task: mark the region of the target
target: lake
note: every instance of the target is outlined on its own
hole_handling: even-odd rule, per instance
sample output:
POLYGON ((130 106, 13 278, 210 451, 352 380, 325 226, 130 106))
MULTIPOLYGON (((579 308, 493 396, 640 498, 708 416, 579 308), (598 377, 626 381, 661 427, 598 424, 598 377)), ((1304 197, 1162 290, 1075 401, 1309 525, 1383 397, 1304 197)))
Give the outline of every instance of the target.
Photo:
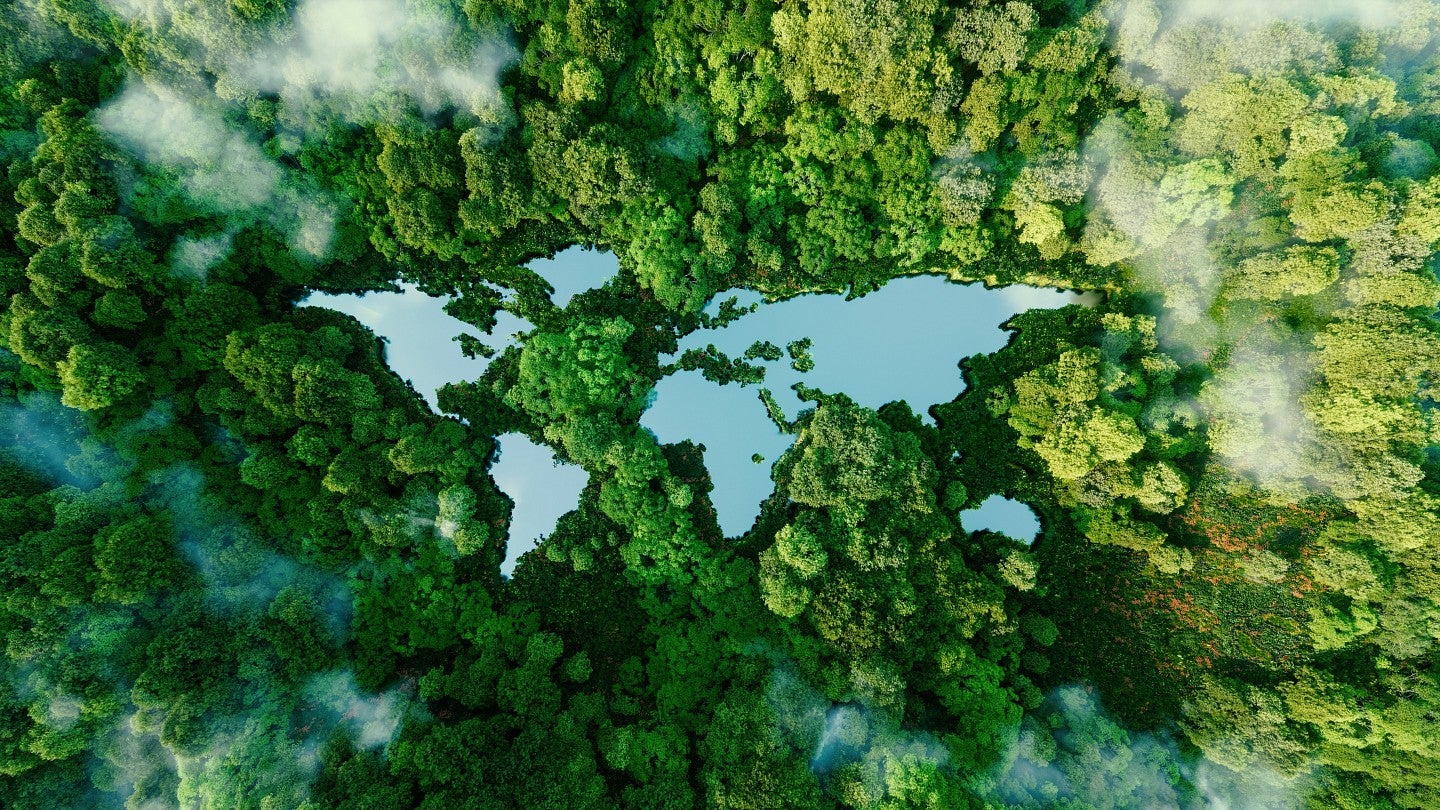
POLYGON ((541 539, 553 531, 560 517, 574 508, 588 480, 588 474, 579 466, 560 462, 549 447, 536 444, 523 435, 511 433, 498 437, 498 457, 489 470, 498 487, 515 501, 510 524, 510 537, 505 558, 501 566, 501 573, 508 577, 512 572, 519 557, 537 546, 541 539))
MULTIPOLYGON (((534 325, 503 310, 497 313, 497 323, 490 336, 444 312, 445 298, 427 295, 411 285, 401 285, 404 291, 337 295, 314 292, 299 305, 320 306, 349 314, 387 341, 387 363, 399 376, 408 379, 434 410, 436 406, 436 390, 451 381, 477 379, 489 365, 489 358, 465 358, 454 336, 464 333, 479 338, 499 352, 516 343, 517 335, 530 331, 534 325)), ((558 253, 553 259, 537 259, 529 265, 553 287, 552 301, 563 307, 578 292, 600 286, 618 271, 618 260, 613 254, 576 247, 558 253)))
POLYGON ((1025 504, 999 495, 992 495, 984 500, 977 508, 961 511, 960 516, 962 527, 969 532, 987 530, 1003 534, 1027 544, 1032 543, 1040 529, 1040 522, 1032 508, 1025 504))
MULTIPOLYGON (((1055 308, 1082 301, 1081 294, 1022 286, 988 289, 978 284, 960 285, 934 275, 896 278, 880 290, 853 301, 836 294, 810 294, 766 305, 718 330, 700 330, 681 341, 680 351, 712 345, 734 358, 754 342, 765 339, 781 347, 801 338, 810 337, 814 369, 806 374, 793 369, 788 358, 773 362, 755 361, 766 369, 765 384, 791 421, 805 405, 789 387, 798 381, 828 393, 844 393, 860 404, 874 408, 903 399, 929 424, 928 407, 953 400, 965 387, 958 366, 962 357, 999 350, 1010 338, 999 326, 1020 312, 1034 308, 1055 308)), ((795 438, 780 431, 767 416, 756 386, 718 385, 705 380, 697 370, 665 377, 642 421, 663 443, 690 439, 706 446, 705 459, 715 488, 711 495, 726 536, 737 536, 748 530, 773 488, 769 469, 795 438)), ((988 527, 1026 541, 1033 539, 1035 531, 1018 511, 991 508, 979 519, 998 522, 988 527)), ((736 293, 742 306, 762 299, 755 293, 736 293)), ((715 315, 727 294, 720 294, 706 310, 715 315)))
MULTIPOLYGON (((411 285, 402 285, 404 291, 338 295, 312 293, 301 305, 325 307, 351 315, 386 341, 386 359, 391 369, 410 382, 433 409, 437 408, 436 391, 448 382, 477 379, 488 367, 490 359, 465 357, 454 337, 462 333, 473 335, 499 351, 516 344, 519 337, 534 328, 532 324, 505 311, 497 312, 497 323, 490 336, 444 312, 445 298, 428 296, 411 285)), ((560 516, 574 508, 589 476, 579 466, 559 463, 551 450, 515 433, 497 437, 499 451, 490 471, 499 488, 515 502, 506 557, 500 571, 509 577, 519 556, 534 547, 553 530, 560 516)), ((602 285, 618 271, 618 260, 612 253, 576 248, 562 251, 552 259, 538 259, 529 265, 553 287, 552 302, 564 307, 576 293, 602 285)))
MULTIPOLYGON (((869 408, 903 399, 929 423, 928 407, 951 400, 964 389, 957 363, 968 355, 998 351, 1009 339, 1001 325, 1014 315, 1031 308, 1056 308, 1082 300, 1076 293, 1017 285, 998 289, 957 284, 935 275, 898 278, 872 294, 848 302, 842 295, 806 295, 770 304, 748 290, 734 293, 741 305, 758 304, 758 309, 723 328, 697 331, 681 341, 680 351, 712 344, 734 358, 756 341, 767 340, 783 348, 792 341, 810 337, 813 369, 802 374, 788 359, 755 362, 767 369, 764 384, 791 421, 806 406, 790 388, 797 382, 831 393, 844 393, 869 408)), ((692 440, 703 445, 714 488, 711 496, 726 536, 737 536, 749 529, 773 486, 770 467, 794 441, 768 418, 756 386, 716 385, 697 372, 681 371, 662 379, 641 422, 664 443, 692 440)), ((303 304, 328 307, 352 315, 387 341, 388 364, 435 407, 435 390, 449 381, 478 378, 490 361, 463 356, 453 336, 468 332, 501 351, 533 327, 503 310, 490 337, 443 312, 444 301, 407 286, 402 292, 355 295, 312 294, 303 304)), ((498 484, 516 503, 504 572, 508 574, 520 554, 534 547, 575 504, 587 478, 577 466, 557 463, 553 452, 515 433, 500 437, 500 454, 491 471, 498 484)), ((553 287, 552 301, 562 307, 579 292, 601 285, 618 271, 618 261, 612 253, 572 248, 529 265, 553 287)), ((967 530, 990 529, 1030 543, 1039 525, 1030 507, 996 496, 961 516, 967 530)), ((729 293, 721 293, 707 308, 713 316, 729 293)))

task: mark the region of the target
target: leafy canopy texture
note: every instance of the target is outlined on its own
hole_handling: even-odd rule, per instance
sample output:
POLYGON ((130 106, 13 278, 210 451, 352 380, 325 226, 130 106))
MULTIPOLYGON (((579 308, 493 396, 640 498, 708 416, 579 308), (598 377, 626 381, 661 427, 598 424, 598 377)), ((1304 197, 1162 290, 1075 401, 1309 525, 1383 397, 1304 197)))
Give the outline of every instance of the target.
POLYGON ((24 0, 0 6, 0 807, 13 808, 960 808, 1439 808, 1440 647, 1440 326, 1440 5, 1431 0, 1242 3, 1229 0, 651 0, 24 0), (678 348, 682 338, 745 315, 727 289, 776 300, 814 292, 858 297, 915 274, 1086 291, 1083 303, 1013 317, 1005 347, 961 362, 951 401, 861 406, 840 392, 797 386, 804 408, 791 415, 762 387, 763 407, 793 442, 769 467, 774 487, 749 530, 727 538, 716 520, 706 446, 662 443, 640 420, 666 375, 763 384, 766 362, 809 373, 824 352, 809 337, 761 337, 741 356, 678 348), (300 303, 311 293, 394 291, 406 283, 483 333, 521 319, 515 341, 457 337, 484 372, 441 388, 436 409, 387 365, 387 344, 350 316, 300 303), (577 504, 503 576, 517 506, 494 479, 501 435, 537 441, 588 476, 577 504), (612 252, 621 271, 559 306, 531 262, 577 245, 612 252), (993 495, 1026 503, 1041 521, 1033 542, 965 524, 993 495))

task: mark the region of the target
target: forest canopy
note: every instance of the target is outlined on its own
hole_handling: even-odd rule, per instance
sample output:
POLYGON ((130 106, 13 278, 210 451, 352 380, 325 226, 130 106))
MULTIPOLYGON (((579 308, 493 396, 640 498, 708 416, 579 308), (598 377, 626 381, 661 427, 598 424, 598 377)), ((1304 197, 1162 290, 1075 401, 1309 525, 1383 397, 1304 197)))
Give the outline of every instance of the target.
POLYGON ((1432 808, 1440 806, 1440 554, 1440 280, 1440 4, 1430 0, 957 0, 227 0, 8 0, 0 10, 0 805, 16 808, 1140 808, 1432 808), (757 359, 811 368, 811 340, 676 355, 681 339, 744 314, 721 293, 862 295, 918 273, 989 286, 1020 284, 1097 292, 1092 302, 1016 315, 1005 348, 963 360, 953 401, 863 407, 840 392, 803 388, 804 411, 771 416, 795 441, 770 469, 775 488, 747 532, 727 538, 717 523, 703 445, 661 442, 639 422, 664 376, 690 370, 720 382, 758 383, 757 359), (351 316, 301 303, 309 294, 396 290, 401 283, 447 299, 446 312, 487 333, 503 309, 531 326, 474 378, 441 388, 436 409, 387 365, 385 343, 351 316), (499 435, 521 433, 589 474, 578 506, 502 577, 514 504, 492 477, 499 435), (615 278, 558 306, 530 262, 575 245, 612 251, 621 264, 615 278), (1029 504, 1044 526, 1034 544, 964 526, 959 515, 997 494, 1029 504))

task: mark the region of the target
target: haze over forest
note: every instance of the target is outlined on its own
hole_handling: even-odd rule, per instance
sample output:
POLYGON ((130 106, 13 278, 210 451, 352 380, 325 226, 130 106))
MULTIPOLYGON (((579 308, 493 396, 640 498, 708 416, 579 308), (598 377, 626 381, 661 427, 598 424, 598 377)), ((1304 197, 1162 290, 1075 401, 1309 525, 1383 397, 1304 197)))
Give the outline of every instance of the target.
MULTIPOLYGON (((8 0, 0 9, 0 805, 9 808, 877 808, 1440 808, 1440 323, 1440 3, 1435 0, 643 0, 8 0), (893 360, 896 368, 945 368, 877 400, 826 381, 818 333, 739 340, 752 298, 776 312, 825 298, 858 313, 906 285, 944 283, 1015 310, 990 346, 941 335, 893 360), (695 378, 763 408, 774 457, 750 453, 765 492, 738 529, 716 514, 733 445, 655 429, 660 392, 695 378), (454 340, 474 371, 433 391, 361 320, 318 303, 405 289, 428 294, 463 325, 454 340), (568 511, 539 533, 498 448, 555 457, 584 488, 550 493, 568 511), (617 262, 595 286, 557 289, 540 270, 577 247, 617 262), (1034 542, 966 523, 998 496, 1040 518, 1034 542)), ((918 306, 886 319, 840 315, 833 323, 868 348, 886 346, 918 306)))

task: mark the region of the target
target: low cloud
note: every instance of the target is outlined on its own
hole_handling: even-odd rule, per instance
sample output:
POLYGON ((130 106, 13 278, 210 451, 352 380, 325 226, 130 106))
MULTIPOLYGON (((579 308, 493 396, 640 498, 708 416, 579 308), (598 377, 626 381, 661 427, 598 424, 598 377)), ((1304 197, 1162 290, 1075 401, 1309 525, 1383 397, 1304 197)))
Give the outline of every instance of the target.
MULTIPOLYGON (((173 88, 132 80, 121 93, 96 111, 93 118, 97 127, 142 161, 175 172, 190 198, 236 225, 266 223, 285 234, 292 249, 315 260, 326 254, 334 231, 335 205, 316 191, 304 189, 304 184, 271 159, 248 133, 227 124, 222 106, 212 101, 196 100, 173 88)), ((181 243, 171 265, 193 276, 221 258, 229 240, 207 237, 181 243)))
POLYGON ((103 792, 126 801, 124 806, 150 810, 175 807, 178 782, 178 761, 160 740, 157 730, 146 728, 139 715, 133 712, 121 717, 101 739, 95 751, 96 760, 91 769, 91 781, 103 792))
POLYGON ((414 5, 398 0, 305 0, 295 9, 290 26, 275 31, 274 42, 231 60, 232 79, 266 93, 276 93, 289 108, 311 110, 330 107, 356 123, 383 120, 393 110, 396 97, 412 102, 426 116, 448 107, 482 114, 500 101, 499 81, 502 71, 520 56, 513 44, 506 38, 466 36, 454 18, 432 7, 414 5))
MULTIPOLYGON (((1247 268, 1237 250, 1260 256, 1282 245, 1291 223, 1278 211, 1263 219, 1248 210, 1241 183, 1264 175, 1285 149, 1283 140, 1241 160, 1205 136, 1206 128, 1235 126, 1215 104, 1212 81, 1226 77, 1269 77, 1280 83, 1294 69, 1320 74, 1341 69, 1339 53, 1324 27, 1343 24, 1381 29, 1381 47, 1390 50, 1416 47, 1408 28, 1435 18, 1435 6, 1406 0, 1248 3, 1241 0, 1121 0, 1100 6, 1111 22, 1111 44, 1122 64, 1117 76, 1137 101, 1127 116, 1112 115, 1098 125, 1081 148, 1095 178, 1087 194, 1090 207, 1083 244, 1088 260, 1099 265, 1123 265, 1132 275, 1137 287, 1159 298, 1157 333, 1163 349, 1183 362, 1209 362, 1218 369, 1197 400, 1208 421, 1211 450, 1231 471, 1256 481, 1281 501, 1297 498, 1319 487, 1319 432, 1302 408, 1318 355, 1311 333, 1272 318, 1249 301, 1257 295, 1273 297, 1314 293, 1297 275, 1295 286, 1236 295, 1236 278, 1247 268)), ((1287 102, 1303 113, 1309 101, 1297 89, 1287 102)), ((1401 157, 1420 166, 1428 156, 1412 149, 1401 157)))
POLYGON ((1273 342, 1258 347, 1242 346, 1232 353, 1227 364, 1206 383, 1199 400, 1210 417, 1209 444, 1216 456, 1234 471, 1245 473, 1273 493, 1292 499, 1302 498, 1309 490, 1306 473, 1318 469, 1318 436, 1301 406, 1301 397, 1309 388, 1312 349, 1299 345, 1273 342))
POLYGON ((220 110, 199 105, 174 88, 131 81, 118 97, 97 110, 94 120, 98 127, 145 161, 179 170, 184 187, 193 198, 224 211, 238 211, 270 205, 274 200, 284 173, 247 134, 228 127, 220 110))
POLYGON ((284 127, 313 132, 336 116, 359 125, 391 120, 414 109, 428 116, 449 108, 474 114, 485 123, 508 126, 514 114, 501 103, 500 75, 521 56, 510 34, 499 19, 479 31, 447 4, 398 0, 302 0, 284 15, 259 24, 239 19, 220 4, 174 4, 161 0, 101 0, 114 14, 165 43, 167 50, 157 55, 151 74, 160 76, 172 59, 169 82, 189 84, 200 65, 218 80, 196 94, 245 105, 263 95, 278 98, 284 127))
POLYGON ((823 784, 837 779, 845 781, 846 796, 854 796, 856 791, 866 794, 869 804, 876 804, 888 798, 903 802, 908 798, 904 779, 888 780, 883 775, 903 772, 934 772, 948 765, 950 752, 935 736, 923 731, 904 729, 890 713, 873 709, 860 702, 834 703, 806 684, 788 667, 780 666, 772 672, 766 692, 766 701, 776 719, 782 737, 810 749, 809 769, 823 784))
POLYGON ((1027 716, 992 773, 978 779, 975 786, 985 798, 1018 807, 1076 806, 1118 810, 1169 807, 1190 810, 1291 810, 1303 806, 1311 785, 1305 777, 1287 778, 1258 763, 1241 775, 1201 756, 1184 755, 1168 735, 1129 731, 1110 717, 1088 687, 1069 685, 1052 690, 1040 708, 1027 716))
POLYGON ((226 259, 229 255, 233 246, 234 231, 227 231, 206 236, 186 236, 178 239, 172 248, 169 258, 170 268, 176 275, 204 280, 207 276, 210 269, 226 259))
POLYGON ((86 476, 77 474, 69 468, 69 460, 80 452, 80 442, 87 432, 86 418, 78 412, 61 404, 58 397, 47 393, 31 393, 16 401, 0 403, 0 450, 10 458, 54 485, 84 483, 86 476))
POLYGON ((228 220, 224 231, 185 235, 172 251, 170 262, 175 274, 199 279, 228 253, 232 236, 241 228, 265 223, 283 233, 290 248, 303 258, 323 259, 330 249, 341 203, 272 158, 243 126, 231 125, 226 119, 262 96, 278 98, 274 145, 290 153, 299 148, 303 134, 316 134, 336 119, 362 125, 394 120, 413 109, 429 117, 449 108, 473 114, 490 139, 511 126, 515 117, 499 90, 502 72, 520 56, 509 35, 498 28, 480 35, 443 8, 394 0, 304 0, 282 21, 261 30, 239 26, 226 14, 204 9, 180 11, 158 0, 106 0, 114 13, 165 38, 191 61, 217 74, 218 82, 202 89, 181 73, 132 79, 121 93, 94 113, 96 126, 143 162, 173 173, 193 201, 228 220))
POLYGON ((1416 4, 1393 0, 1274 0, 1259 2, 1251 0, 1183 0, 1169 5, 1176 24, 1186 24, 1202 20, 1214 20, 1237 28, 1251 28, 1282 20, 1304 21, 1318 23, 1347 22, 1370 27, 1390 27, 1406 19, 1407 10, 1416 4))
POLYGON ((358 748, 371 750, 384 747, 392 741, 400 729, 404 714, 409 704, 409 697, 397 688, 374 694, 363 693, 358 687, 351 670, 339 670, 317 676, 308 683, 303 691, 306 700, 330 712, 327 720, 346 731, 358 748))

